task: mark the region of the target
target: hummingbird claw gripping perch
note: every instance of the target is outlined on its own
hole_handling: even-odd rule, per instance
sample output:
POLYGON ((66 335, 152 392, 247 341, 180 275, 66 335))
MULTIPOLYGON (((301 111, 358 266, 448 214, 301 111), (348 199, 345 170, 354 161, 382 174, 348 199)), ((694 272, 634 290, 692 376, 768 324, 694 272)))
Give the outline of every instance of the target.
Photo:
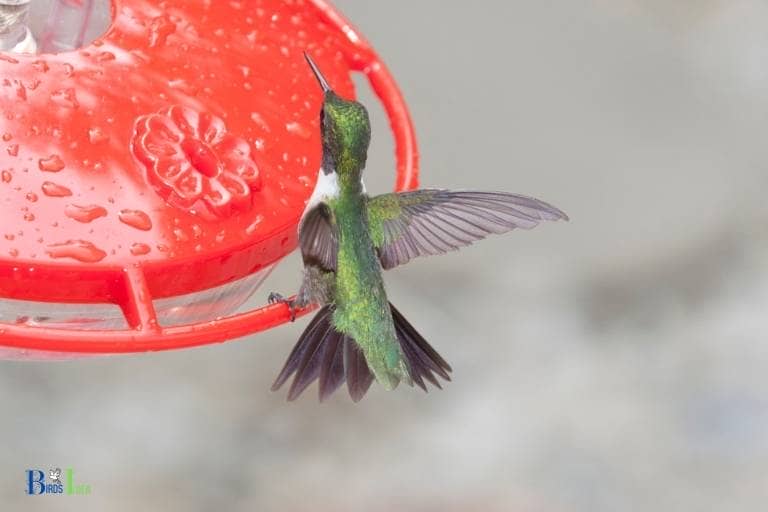
POLYGON ((294 322, 296 317, 297 303, 296 299, 290 299, 286 298, 281 294, 277 292, 271 292, 268 297, 268 304, 275 304, 280 303, 285 304, 288 306, 290 313, 290 321, 294 322))

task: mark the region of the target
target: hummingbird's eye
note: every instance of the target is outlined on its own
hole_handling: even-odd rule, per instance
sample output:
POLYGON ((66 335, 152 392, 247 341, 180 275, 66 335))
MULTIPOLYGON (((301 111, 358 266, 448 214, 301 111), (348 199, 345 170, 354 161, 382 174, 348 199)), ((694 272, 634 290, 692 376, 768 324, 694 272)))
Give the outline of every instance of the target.
POLYGON ((320 121, 321 127, 324 126, 325 118, 325 110, 323 107, 320 112, 320 121))

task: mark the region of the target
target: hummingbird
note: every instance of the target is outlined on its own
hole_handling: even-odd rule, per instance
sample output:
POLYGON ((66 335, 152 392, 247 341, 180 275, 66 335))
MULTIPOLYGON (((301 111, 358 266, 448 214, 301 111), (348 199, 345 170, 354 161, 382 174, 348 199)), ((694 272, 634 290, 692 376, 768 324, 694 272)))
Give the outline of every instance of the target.
POLYGON ((293 376, 287 400, 294 400, 317 379, 320 401, 325 400, 345 382, 352 400, 356 402, 362 398, 375 380, 387 390, 393 389, 401 382, 427 390, 427 382, 441 389, 439 378, 450 382, 451 367, 388 300, 382 273, 418 257, 442 254, 464 247, 493 233, 500 234, 517 228, 531 229, 543 221, 569 220, 567 215, 556 207, 535 198, 503 192, 461 190, 425 189, 369 196, 362 180, 371 134, 368 112, 360 102, 338 96, 307 52, 304 57, 322 89, 323 101, 320 113, 322 160, 315 188, 299 222, 298 239, 304 267, 302 283, 294 299, 272 292, 268 302, 287 304, 294 320, 295 310, 315 304, 321 307, 299 338, 272 387, 275 392, 293 376))

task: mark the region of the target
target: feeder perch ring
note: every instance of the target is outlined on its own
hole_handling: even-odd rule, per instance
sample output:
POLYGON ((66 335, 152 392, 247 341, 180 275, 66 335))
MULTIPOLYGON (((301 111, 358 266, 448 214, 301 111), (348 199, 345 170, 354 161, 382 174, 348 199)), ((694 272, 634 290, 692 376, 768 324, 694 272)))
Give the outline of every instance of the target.
POLYGON ((418 186, 418 156, 412 120, 397 84, 372 47, 344 17, 325 0, 212 2, 171 0, 151 9, 138 0, 112 0, 112 21, 106 32, 88 45, 68 52, 32 54, 0 52, 0 100, 5 116, 0 125, 0 166, 2 170, 0 212, 6 224, 0 227, 0 301, 119 306, 123 327, 91 329, 0 317, 0 358, 62 358, 87 354, 109 354, 168 350, 230 340, 280 325, 291 318, 285 304, 266 305, 255 310, 176 325, 168 325, 158 316, 157 302, 233 284, 250 276, 262 275, 296 247, 296 228, 320 165, 318 113, 322 96, 301 54, 310 51, 343 96, 355 94, 349 72, 362 72, 385 109, 394 135, 396 158, 395 190, 410 190, 418 186))

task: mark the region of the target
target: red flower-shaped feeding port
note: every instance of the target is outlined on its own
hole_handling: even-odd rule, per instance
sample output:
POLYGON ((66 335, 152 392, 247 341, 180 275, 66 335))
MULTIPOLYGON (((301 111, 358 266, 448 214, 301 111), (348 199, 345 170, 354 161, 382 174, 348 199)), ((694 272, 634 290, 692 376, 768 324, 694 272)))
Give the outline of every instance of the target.
POLYGON ((133 153, 145 168, 145 177, 159 195, 171 205, 199 213, 204 216, 227 217, 235 212, 249 209, 253 202, 253 192, 259 190, 261 185, 258 167, 251 158, 250 146, 245 140, 228 133, 223 121, 217 116, 180 106, 173 106, 157 113, 141 116, 137 119, 131 145, 133 153))

